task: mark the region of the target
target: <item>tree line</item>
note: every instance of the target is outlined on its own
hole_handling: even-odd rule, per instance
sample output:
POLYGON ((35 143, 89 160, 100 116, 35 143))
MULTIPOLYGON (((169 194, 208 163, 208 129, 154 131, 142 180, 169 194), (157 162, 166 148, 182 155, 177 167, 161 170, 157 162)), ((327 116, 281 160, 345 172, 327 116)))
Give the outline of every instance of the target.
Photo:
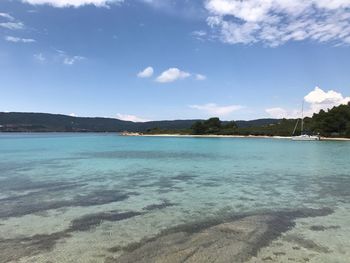
MULTIPOLYGON (((277 123, 273 123, 266 125, 251 127, 238 127, 235 121, 226 122, 220 121, 220 118, 211 118, 204 121, 198 121, 194 123, 189 131, 191 134, 198 135, 214 134, 221 135, 254 135, 277 136, 291 136, 297 121, 296 119, 282 119, 277 123)), ((328 110, 329 111, 321 110, 319 113, 315 114, 310 118, 308 117, 304 118, 304 132, 310 134, 320 134, 321 136, 334 137, 350 137, 350 102, 346 105, 341 105, 328 110)), ((296 135, 301 134, 301 122, 299 122, 296 135)))

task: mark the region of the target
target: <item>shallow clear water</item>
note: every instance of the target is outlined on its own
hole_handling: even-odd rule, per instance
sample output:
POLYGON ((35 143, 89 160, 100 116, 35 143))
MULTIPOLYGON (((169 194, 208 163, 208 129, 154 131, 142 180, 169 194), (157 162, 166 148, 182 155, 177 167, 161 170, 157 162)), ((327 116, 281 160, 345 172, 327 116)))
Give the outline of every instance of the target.
POLYGON ((349 262, 350 238, 350 142, 298 142, 282 139, 139 137, 124 137, 113 134, 68 134, 0 134, 0 249, 0 257, 3 261, 38 262, 103 262, 109 257, 118 258, 119 252, 111 251, 111 247, 124 246, 156 235, 161 231, 178 225, 202 221, 212 217, 220 218, 229 214, 240 215, 308 208, 331 208, 334 212, 328 216, 296 219, 296 226, 262 249, 252 258, 252 262, 269 261, 281 262, 293 258, 297 261, 330 262, 349 262), (30 239, 38 238, 34 235, 46 235, 45 245, 32 245, 30 239), (305 240, 315 242, 322 250, 305 244, 305 240), (25 248, 14 246, 22 242, 29 242, 25 248), (301 248, 297 249, 290 248, 298 242, 301 248), (15 248, 23 253, 14 252, 15 248))

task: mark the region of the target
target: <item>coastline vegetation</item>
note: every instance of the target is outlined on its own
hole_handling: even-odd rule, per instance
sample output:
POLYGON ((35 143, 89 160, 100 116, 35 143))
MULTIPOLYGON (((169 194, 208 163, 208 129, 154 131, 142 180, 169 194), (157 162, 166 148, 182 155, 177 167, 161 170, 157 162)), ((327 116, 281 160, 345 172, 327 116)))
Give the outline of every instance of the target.
MULTIPOLYGON (((282 119, 278 122, 264 125, 248 127, 240 127, 235 121, 220 121, 220 119, 215 117, 204 121, 200 120, 195 122, 190 129, 164 130, 157 128, 148 130, 146 134, 178 134, 201 135, 243 135, 266 136, 291 136, 297 121, 296 119, 282 119)), ((326 137, 341 137, 350 138, 350 102, 346 105, 341 105, 328 110, 328 111, 321 110, 319 113, 315 114, 310 118, 308 117, 304 118, 304 132, 310 134, 319 134, 326 137)), ((301 135, 301 124, 299 121, 295 135, 301 135)))
MULTIPOLYGON (((117 132, 153 134, 207 135, 237 135, 246 136, 250 135, 257 136, 291 136, 297 121, 296 119, 262 119, 247 121, 222 121, 218 118, 214 117, 207 120, 185 120, 163 121, 137 122, 124 121, 111 118, 93 118, 75 117, 43 113, 0 113, 0 132, 117 132)), ((308 117, 304 118, 304 132, 310 134, 319 134, 324 137, 339 137, 350 138, 350 102, 349 104, 337 106, 327 111, 322 110, 310 118, 308 117)), ((295 135, 300 135, 301 131, 301 123, 299 120, 295 135)))

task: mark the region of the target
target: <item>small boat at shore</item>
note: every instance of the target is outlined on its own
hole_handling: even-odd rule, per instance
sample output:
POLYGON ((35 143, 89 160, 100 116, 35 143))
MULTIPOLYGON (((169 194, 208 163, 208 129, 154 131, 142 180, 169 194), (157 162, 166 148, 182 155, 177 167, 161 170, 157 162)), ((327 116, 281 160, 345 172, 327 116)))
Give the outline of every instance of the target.
POLYGON ((299 122, 299 119, 298 119, 292 134, 292 140, 295 141, 318 141, 320 140, 320 136, 318 135, 310 135, 305 133, 304 130, 304 118, 303 114, 304 102, 303 100, 302 107, 301 124, 301 135, 297 136, 294 136, 295 133, 299 122))
POLYGON ((303 135, 296 136, 292 136, 292 140, 297 141, 318 141, 320 140, 320 136, 316 135, 312 135, 302 134, 303 135))

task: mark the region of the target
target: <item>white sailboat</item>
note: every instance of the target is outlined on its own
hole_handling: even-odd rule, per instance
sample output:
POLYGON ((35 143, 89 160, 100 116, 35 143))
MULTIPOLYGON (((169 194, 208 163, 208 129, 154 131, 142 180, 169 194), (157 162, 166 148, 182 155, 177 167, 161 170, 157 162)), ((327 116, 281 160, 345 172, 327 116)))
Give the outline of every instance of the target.
POLYGON ((301 135, 297 136, 294 136, 295 133, 299 122, 299 118, 293 131, 292 138, 292 140, 297 141, 318 141, 320 140, 320 136, 318 135, 309 135, 305 133, 304 132, 304 119, 303 112, 304 106, 304 102, 303 100, 302 107, 301 125, 301 135))

